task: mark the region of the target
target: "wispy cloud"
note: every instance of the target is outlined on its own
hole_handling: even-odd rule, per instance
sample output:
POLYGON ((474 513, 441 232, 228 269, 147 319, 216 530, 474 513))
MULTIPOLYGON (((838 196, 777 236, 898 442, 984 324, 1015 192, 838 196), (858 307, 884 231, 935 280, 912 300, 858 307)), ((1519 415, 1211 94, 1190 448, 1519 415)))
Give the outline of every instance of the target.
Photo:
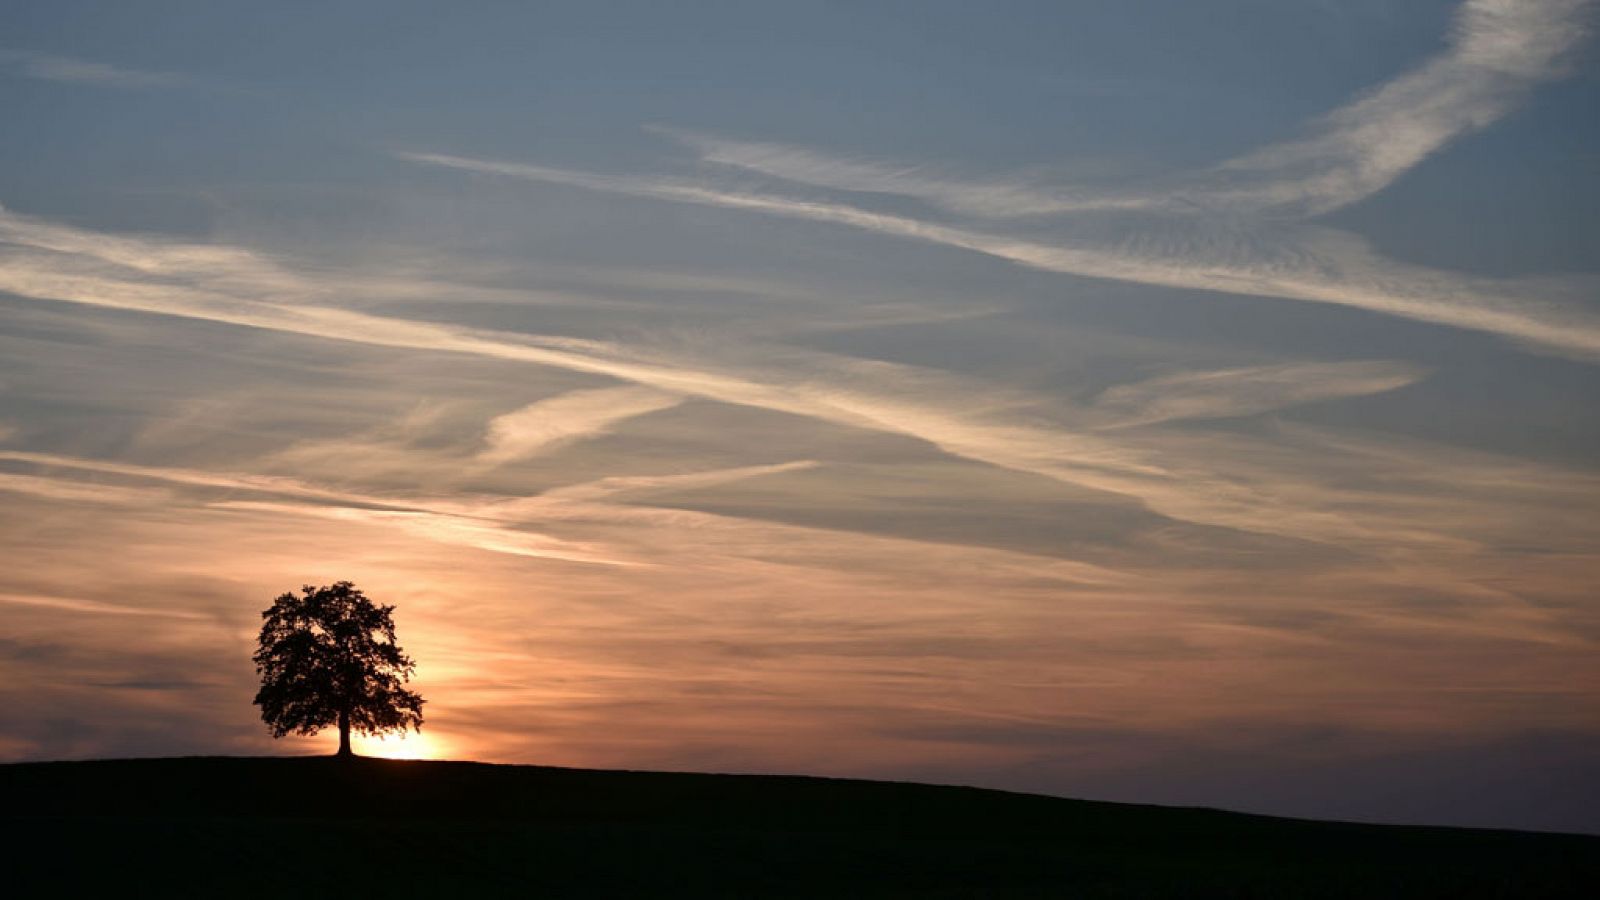
POLYGON ((14 472, 0 472, 0 491, 28 494, 57 501, 105 504, 122 504, 151 501, 159 497, 158 492, 124 486, 80 483, 14 472))
POLYGON ((151 71, 115 66, 107 63, 22 51, 0 51, 0 63, 11 63, 23 76, 38 80, 126 89, 141 89, 177 86, 183 84, 188 80, 175 73, 151 71))
POLYGON ((1593 0, 1467 0, 1456 17, 1446 52, 1325 117, 1311 137, 1265 148, 1225 164, 1216 171, 1225 178, 1240 178, 1242 183, 1218 186, 1210 198, 1256 207, 1283 208, 1317 214, 1347 205, 1373 194, 1460 135, 1487 127, 1507 113, 1534 86, 1564 74, 1570 53, 1587 37, 1593 0))
POLYGON ((0 460, 37 466, 41 474, 0 473, 0 491, 14 491, 48 499, 151 506, 175 500, 170 494, 152 489, 93 483, 84 475, 110 475, 211 490, 191 500, 208 508, 257 511, 315 517, 394 528, 432 542, 522 556, 621 566, 649 564, 602 543, 567 539, 532 530, 531 524, 571 518, 632 519, 638 514, 601 505, 601 501, 619 501, 664 492, 682 492, 814 467, 810 461, 709 470, 654 476, 612 476, 555 489, 533 497, 431 496, 366 493, 326 488, 292 477, 243 475, 190 468, 138 465, 44 453, 5 452, 0 460), (260 495, 258 499, 241 499, 240 494, 260 495))
POLYGON ((948 212, 988 218, 1065 216, 1061 239, 1047 242, 866 209, 846 202, 735 189, 682 179, 605 175, 541 166, 426 153, 398 154, 416 162, 609 192, 822 222, 979 252, 1035 269, 1145 284, 1333 304, 1492 334, 1591 360, 1600 354, 1600 318, 1566 303, 1551 286, 1467 277, 1383 259, 1350 235, 1284 221, 1324 213, 1370 196, 1461 135, 1486 127, 1506 114, 1532 87, 1565 74, 1573 50, 1588 36, 1593 0, 1470 0, 1459 9, 1444 52, 1321 118, 1305 138, 1274 144, 1206 169, 1127 189, 1067 188, 1018 179, 966 179, 941 175, 935 165, 854 160, 785 145, 737 141, 660 127, 656 129, 692 146, 704 160, 818 187, 916 198, 948 212))
POLYGON ((1215 232, 1186 223, 1164 226, 1151 234, 1050 244, 982 232, 836 203, 715 189, 674 180, 602 175, 556 168, 425 153, 401 153, 400 158, 445 167, 622 194, 836 224, 890 236, 970 250, 1039 270, 1154 285, 1332 304, 1494 334, 1589 358, 1600 355, 1600 318, 1555 302, 1522 299, 1529 286, 1470 278, 1380 259, 1351 236, 1316 230, 1303 230, 1298 241, 1285 229, 1218 243, 1215 232))
POLYGON ((54 596, 24 595, 0 592, 0 603, 37 608, 99 615, 159 617, 181 619, 205 619, 204 615, 190 611, 121 605, 99 601, 54 596))
POLYGON ((637 565, 641 563, 620 558, 600 544, 568 540, 545 534, 452 514, 410 509, 381 509, 254 501, 223 501, 212 505, 219 509, 245 510, 319 517, 347 523, 358 523, 394 528, 432 543, 473 548, 508 555, 612 566, 637 565))
POLYGON ((493 419, 485 431, 485 448, 478 457, 481 462, 499 464, 529 457, 569 443, 602 435, 618 422, 676 406, 683 397, 643 387, 619 387, 576 391, 539 401, 493 419))
MULTIPOLYGON (((442 351, 560 368, 619 379, 665 395, 689 395, 809 417, 839 425, 907 435, 922 439, 953 455, 1094 490, 1133 497, 1161 515, 1178 520, 1371 548, 1400 538, 1437 546, 1461 544, 1459 539, 1381 517, 1348 515, 1283 472, 1220 472, 1188 458, 1087 430, 1059 427, 1002 411, 1022 398, 993 396, 958 379, 901 366, 771 348, 752 348, 755 358, 681 357, 604 342, 491 332, 303 304, 254 299, 279 295, 234 278, 220 261, 233 260, 248 274, 260 265, 253 255, 221 246, 188 271, 162 247, 144 249, 137 238, 112 238, 100 249, 92 232, 48 226, 47 238, 70 243, 78 253, 45 257, 13 252, 0 267, 0 287, 24 296, 178 316, 374 346, 442 351), (170 269, 161 281, 134 280, 112 268, 86 266, 83 261, 109 257, 158 258, 170 269)), ((12 217, 12 240, 26 241, 28 221, 12 217)), ((295 280, 286 268, 276 278, 295 280)))
POLYGON ((531 501, 515 501, 497 506, 502 509, 542 509, 552 502, 587 501, 677 491, 690 491, 758 477, 806 470, 816 466, 815 461, 800 460, 783 463, 654 476, 609 476, 592 482, 556 488, 531 501))
POLYGON ((1181 419, 1202 419, 1241 416, 1326 399, 1368 395, 1393 390, 1417 382, 1423 375, 1417 367, 1385 361, 1361 361, 1334 363, 1299 363, 1179 373, 1109 388, 1096 397, 1095 406, 1117 417, 1113 427, 1181 419))
POLYGON ((696 150, 703 161, 756 172, 799 183, 847 191, 911 196, 952 212, 990 218, 1037 216, 1089 211, 1144 210, 1166 206, 1168 202, 1158 197, 1104 189, 1059 187, 1023 180, 972 180, 941 174, 935 166, 840 158, 819 151, 782 144, 733 140, 665 126, 651 126, 649 130, 674 138, 696 150))
MULTIPOLYGON (((810 372, 800 388, 783 385, 792 376, 781 371, 755 376, 739 369, 720 369, 702 359, 691 363, 646 355, 598 342, 474 332, 456 327, 311 306, 276 304, 244 299, 211 288, 207 279, 201 287, 135 282, 102 273, 66 274, 61 260, 35 261, 14 259, 0 270, 0 287, 25 296, 194 318, 378 346, 448 351, 563 368, 630 381, 664 393, 685 394, 819 418, 840 424, 906 433, 928 440, 957 455, 1068 480, 1093 478, 1097 487, 1111 487, 1101 478, 1107 470, 1158 472, 1146 464, 1128 461, 1126 452, 1091 438, 1021 426, 980 424, 919 401, 887 398, 849 386, 829 388, 810 372)), ((880 363, 869 368, 878 383, 897 368, 880 363)), ((113 241, 119 252, 131 238, 113 241)))
POLYGON ((1445 51, 1319 119, 1307 137, 1271 145, 1208 169, 1168 177, 1130 188, 1054 185, 1031 179, 968 179, 941 174, 937 165, 851 159, 790 145, 735 140, 659 126, 651 128, 693 147, 704 161, 827 188, 913 197, 950 212, 992 218, 1116 211, 1150 211, 1173 215, 1227 212, 1317 215, 1354 203, 1377 192, 1453 140, 1501 119, 1533 87, 1566 74, 1572 51, 1587 38, 1594 0, 1467 0, 1456 13, 1445 51))
MULTIPOLYGON (((278 476, 239 474, 201 470, 139 465, 106 460, 92 460, 59 454, 18 451, 0 451, 0 460, 23 463, 47 469, 53 468, 76 469, 132 478, 168 482, 229 491, 247 491, 325 501, 383 504, 383 500, 365 495, 313 486, 296 479, 278 476)), ((80 485, 83 500, 101 499, 110 502, 128 502, 150 498, 150 494, 144 489, 122 485, 80 485)), ((18 490, 29 490, 28 486, 46 483, 48 479, 12 474, 7 482, 18 490)), ((62 494, 62 499, 79 499, 74 495, 62 494)))
MULTIPOLYGON (((40 466, 46 471, 107 474, 217 491, 223 496, 199 500, 211 508, 270 511, 389 526, 440 543, 477 548, 516 555, 620 565, 629 563, 608 556, 601 547, 550 536, 496 521, 482 514, 477 506, 470 507, 435 497, 391 496, 327 489, 289 477, 241 475, 178 467, 144 466, 50 454, 12 452, 0 454, 0 459, 40 466), (238 499, 240 493, 261 495, 259 499, 238 499)), ((149 503, 162 496, 145 489, 93 484, 72 477, 0 473, 0 490, 19 490, 53 499, 75 499, 113 503, 149 503)))

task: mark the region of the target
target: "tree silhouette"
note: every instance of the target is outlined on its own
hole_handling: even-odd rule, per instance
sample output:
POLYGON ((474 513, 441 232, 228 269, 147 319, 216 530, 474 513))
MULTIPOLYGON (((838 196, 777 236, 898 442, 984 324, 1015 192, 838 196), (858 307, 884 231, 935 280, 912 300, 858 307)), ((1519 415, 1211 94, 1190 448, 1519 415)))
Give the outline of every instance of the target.
POLYGON ((340 733, 339 757, 351 757, 350 730, 371 735, 405 731, 409 726, 421 732, 423 698, 401 687, 415 671, 414 662, 396 645, 391 606, 376 606, 348 580, 330 586, 302 588, 302 595, 283 593, 262 615, 264 620, 253 659, 263 682, 254 700, 275 738, 291 733, 310 735, 336 723, 340 733))

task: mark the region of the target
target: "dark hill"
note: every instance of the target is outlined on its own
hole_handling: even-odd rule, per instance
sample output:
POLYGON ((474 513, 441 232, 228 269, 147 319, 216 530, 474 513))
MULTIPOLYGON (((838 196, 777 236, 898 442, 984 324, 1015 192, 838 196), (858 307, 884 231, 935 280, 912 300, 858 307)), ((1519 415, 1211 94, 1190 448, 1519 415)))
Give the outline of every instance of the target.
POLYGON ((1364 825, 1281 819, 1216 811, 1089 802, 966 788, 813 778, 602 771, 464 763, 315 758, 196 758, 0 765, 0 820, 5 824, 6 896, 194 897, 466 897, 679 896, 702 897, 1600 897, 1600 838, 1501 831, 1364 825))

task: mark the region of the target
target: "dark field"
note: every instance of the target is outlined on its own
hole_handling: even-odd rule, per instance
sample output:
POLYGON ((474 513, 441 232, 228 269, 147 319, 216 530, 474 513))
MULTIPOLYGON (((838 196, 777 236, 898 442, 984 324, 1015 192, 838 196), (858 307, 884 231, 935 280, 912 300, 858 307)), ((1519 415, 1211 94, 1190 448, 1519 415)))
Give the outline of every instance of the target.
POLYGON ((1098 803, 964 788, 792 777, 678 774, 332 758, 189 759, 0 765, 6 896, 194 897, 653 897, 1585 897, 1600 897, 1600 838, 1498 831, 1360 825, 1280 819, 1216 811, 1098 803))

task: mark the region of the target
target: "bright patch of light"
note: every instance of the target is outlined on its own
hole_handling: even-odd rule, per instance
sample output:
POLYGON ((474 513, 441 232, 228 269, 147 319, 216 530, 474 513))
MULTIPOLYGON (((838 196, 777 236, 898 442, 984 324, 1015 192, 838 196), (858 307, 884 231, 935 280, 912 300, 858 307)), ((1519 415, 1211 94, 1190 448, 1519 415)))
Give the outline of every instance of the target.
POLYGON ((445 757, 445 747, 434 735, 426 733, 408 732, 403 735, 390 735, 379 737, 352 735, 352 749, 357 755, 393 759, 437 759, 445 757))

